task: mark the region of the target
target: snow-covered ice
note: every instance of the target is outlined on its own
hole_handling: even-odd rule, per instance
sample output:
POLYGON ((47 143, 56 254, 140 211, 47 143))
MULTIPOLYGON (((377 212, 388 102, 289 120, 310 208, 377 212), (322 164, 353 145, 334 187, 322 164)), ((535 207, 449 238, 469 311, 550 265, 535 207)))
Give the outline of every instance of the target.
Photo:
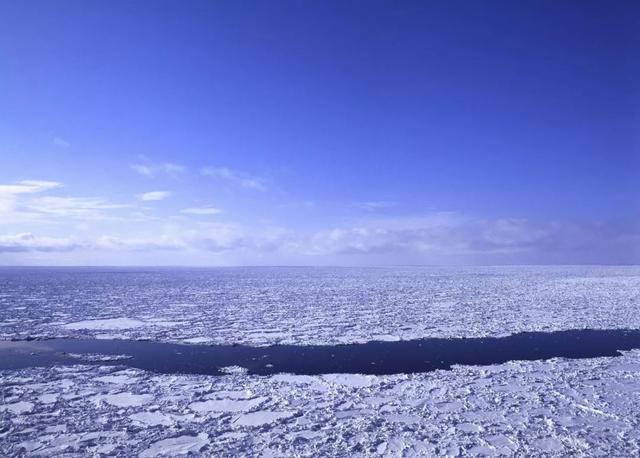
MULTIPOLYGON (((75 365, 0 371, 0 456, 205 456, 342 457, 387 456, 640 456, 640 350, 631 350, 620 357, 571 360, 517 361, 491 366, 455 366, 452 371, 378 376, 347 374, 251 376, 238 367, 227 367, 225 376, 161 375, 129 368, 103 355, 82 355, 75 365)), ((640 267, 576 267, 300 269, 148 269, 114 273, 107 269, 37 271, 0 269, 0 340, 57 336, 140 339, 201 344, 328 344, 435 337, 507 335, 523 331, 546 331, 582 328, 640 328, 640 267)))
POLYGON ((140 458, 145 458, 159 456, 179 456, 197 452, 204 448, 208 442, 208 437, 206 433, 202 433, 194 436, 186 435, 179 436, 174 438, 164 439, 154 443, 147 449, 140 453, 140 458))
POLYGON ((63 325, 63 328, 71 330, 118 330, 138 328, 146 325, 143 321, 127 318, 111 318, 113 319, 91 320, 86 320, 70 323, 63 325))
POLYGON ((189 405, 190 409, 196 412, 208 412, 212 411, 217 412, 241 412, 248 411, 262 404, 268 398, 262 397, 244 400, 230 399, 216 399, 199 402, 195 402, 189 405))
POLYGON ((74 269, 28 270, 0 269, 0 339, 65 336, 138 339, 205 344, 241 343, 250 345, 287 344, 330 344, 364 342, 374 340, 394 341, 430 337, 459 337, 502 336, 524 331, 547 331, 583 328, 640 328, 640 267, 558 266, 554 267, 497 267, 293 268, 170 269, 135 269, 114 273, 107 269, 83 269, 79 275, 74 269))
POLYGON ((290 418, 294 415, 294 412, 278 411, 255 411, 238 416, 233 422, 235 424, 245 426, 257 426, 269 424, 279 420, 290 418))
POLYGON ((99 402, 103 401, 111 405, 118 407, 134 407, 146 404, 152 401, 153 397, 147 394, 133 394, 129 392, 120 392, 122 393, 110 394, 98 394, 91 399, 95 402, 99 402))
POLYGON ((232 366, 227 366, 219 368, 220 372, 227 374, 233 375, 234 374, 244 374, 248 372, 247 368, 246 368, 239 366, 236 365, 232 366))
POLYGON ((174 421, 170 416, 157 412, 138 412, 130 416, 130 419, 135 422, 139 422, 145 426, 157 426, 161 425, 165 426, 169 426, 173 425, 174 421))
POLYGON ((58 456, 63 453, 92 455, 108 449, 113 455, 191 454, 195 456, 341 456, 637 456, 640 452, 640 350, 633 350, 618 358, 516 362, 484 367, 456 366, 452 371, 367 377, 368 383, 345 383, 349 378, 333 376, 292 376, 283 374, 266 377, 239 375, 221 376, 156 375, 139 370, 107 366, 80 366, 27 369, 0 373, 3 406, 0 410, 0 455, 58 456), (133 378, 132 384, 104 383, 105 376, 115 380, 133 378), (58 394, 54 402, 43 402, 43 396, 58 394))

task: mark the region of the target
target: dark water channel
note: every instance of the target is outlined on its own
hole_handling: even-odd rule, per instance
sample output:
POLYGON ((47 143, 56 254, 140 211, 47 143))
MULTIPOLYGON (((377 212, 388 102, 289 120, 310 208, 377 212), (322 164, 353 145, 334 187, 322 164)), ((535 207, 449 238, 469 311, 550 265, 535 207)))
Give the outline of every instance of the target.
POLYGON ((640 348, 640 330, 570 330, 555 332, 527 332, 504 337, 440 339, 434 338, 395 342, 375 342, 327 346, 276 345, 267 347, 173 344, 144 341, 79 339, 60 339, 0 342, 0 369, 14 369, 38 366, 86 364, 122 365, 167 374, 193 374, 224 375, 220 368, 231 366, 240 366, 247 369, 249 374, 266 375, 284 372, 309 375, 331 373, 388 374, 426 372, 442 369, 450 369, 452 365, 492 365, 514 360, 540 360, 558 357, 577 359, 620 355, 619 351, 640 348), (83 355, 128 355, 128 358, 109 361, 89 361, 83 355))

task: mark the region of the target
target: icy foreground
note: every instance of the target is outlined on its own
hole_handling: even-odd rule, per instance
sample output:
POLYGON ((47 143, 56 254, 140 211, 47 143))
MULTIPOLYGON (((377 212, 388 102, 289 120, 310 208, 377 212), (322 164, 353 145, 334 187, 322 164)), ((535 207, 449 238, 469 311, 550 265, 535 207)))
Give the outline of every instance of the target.
POLYGON ((0 269, 0 340, 31 337, 78 336, 104 338, 148 339, 171 342, 264 345, 279 343, 324 345, 382 340, 407 340, 428 337, 474 337, 507 335, 525 331, 548 331, 574 329, 640 328, 640 267, 588 267, 387 268, 233 268, 209 269, 0 269))
MULTIPOLYGON (((223 376, 157 374, 110 364, 129 355, 91 355, 91 366, 81 361, 87 355, 67 355, 83 365, 0 371, 0 456, 258 456, 579 456, 640 456, 640 349, 616 358, 514 362, 494 366, 456 367, 451 371, 382 376, 348 374, 251 376, 240 366, 225 367, 223 376)), ((328 345, 376 340, 394 341, 427 337, 498 336, 520 332, 577 329, 640 328, 640 267, 516 267, 512 268, 256 269, 0 269, 0 340, 63 336, 109 339, 148 339, 201 345, 206 343, 264 345, 279 343, 328 345)))
POLYGON ((99 366, 82 366, 0 372, 2 399, 0 410, 0 456, 87 456, 178 456, 188 454, 192 456, 483 456, 506 455, 533 456, 637 456, 640 452, 640 351, 632 351, 619 358, 517 362, 485 367, 457 367, 452 371, 441 371, 425 374, 383 376, 343 375, 306 376, 278 375, 267 377, 232 375, 220 377, 156 375, 139 370, 99 366))

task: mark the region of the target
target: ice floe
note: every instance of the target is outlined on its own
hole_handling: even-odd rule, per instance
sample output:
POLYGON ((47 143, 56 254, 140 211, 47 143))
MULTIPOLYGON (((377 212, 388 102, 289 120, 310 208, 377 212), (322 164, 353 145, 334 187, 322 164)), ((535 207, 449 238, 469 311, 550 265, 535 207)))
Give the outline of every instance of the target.
POLYGON ((110 394, 98 394, 91 399, 95 402, 99 402, 103 401, 111 405, 118 407, 135 407, 150 403, 155 398, 148 394, 133 394, 129 392, 120 392, 122 393, 110 394))
POLYGON ((208 442, 208 436, 205 432, 194 436, 188 435, 184 435, 168 439, 164 439, 154 443, 147 449, 140 453, 140 458, 147 458, 159 456, 161 455, 170 457, 184 455, 197 452, 206 446, 208 442))
POLYGON ((113 319, 86 320, 70 323, 63 325, 63 328, 71 330, 119 330, 137 328, 145 326, 145 322, 138 320, 127 318, 111 318, 113 319))
POLYGON ((208 412, 212 411, 217 412, 241 412, 250 410, 263 403, 268 398, 262 397, 244 400, 230 399, 218 399, 199 402, 195 402, 189 405, 189 408, 197 412, 208 412))
POLYGON ((295 414, 294 412, 278 411, 257 411, 240 415, 232 422, 235 424, 245 426, 260 426, 272 423, 276 421, 290 418, 295 414))

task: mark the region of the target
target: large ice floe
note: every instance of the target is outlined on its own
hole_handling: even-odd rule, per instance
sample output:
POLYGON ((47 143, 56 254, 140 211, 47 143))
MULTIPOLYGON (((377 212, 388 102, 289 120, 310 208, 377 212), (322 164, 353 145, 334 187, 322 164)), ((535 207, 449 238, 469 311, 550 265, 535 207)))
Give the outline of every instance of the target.
POLYGON ((84 366, 37 368, 0 372, 0 456, 142 456, 243 456, 247 457, 330 456, 342 457, 377 456, 638 456, 640 452, 640 351, 630 351, 617 358, 515 362, 492 366, 456 367, 451 371, 383 376, 344 374, 301 376, 282 374, 265 377, 241 375, 217 376, 156 375, 141 370, 107 366, 84 366))

